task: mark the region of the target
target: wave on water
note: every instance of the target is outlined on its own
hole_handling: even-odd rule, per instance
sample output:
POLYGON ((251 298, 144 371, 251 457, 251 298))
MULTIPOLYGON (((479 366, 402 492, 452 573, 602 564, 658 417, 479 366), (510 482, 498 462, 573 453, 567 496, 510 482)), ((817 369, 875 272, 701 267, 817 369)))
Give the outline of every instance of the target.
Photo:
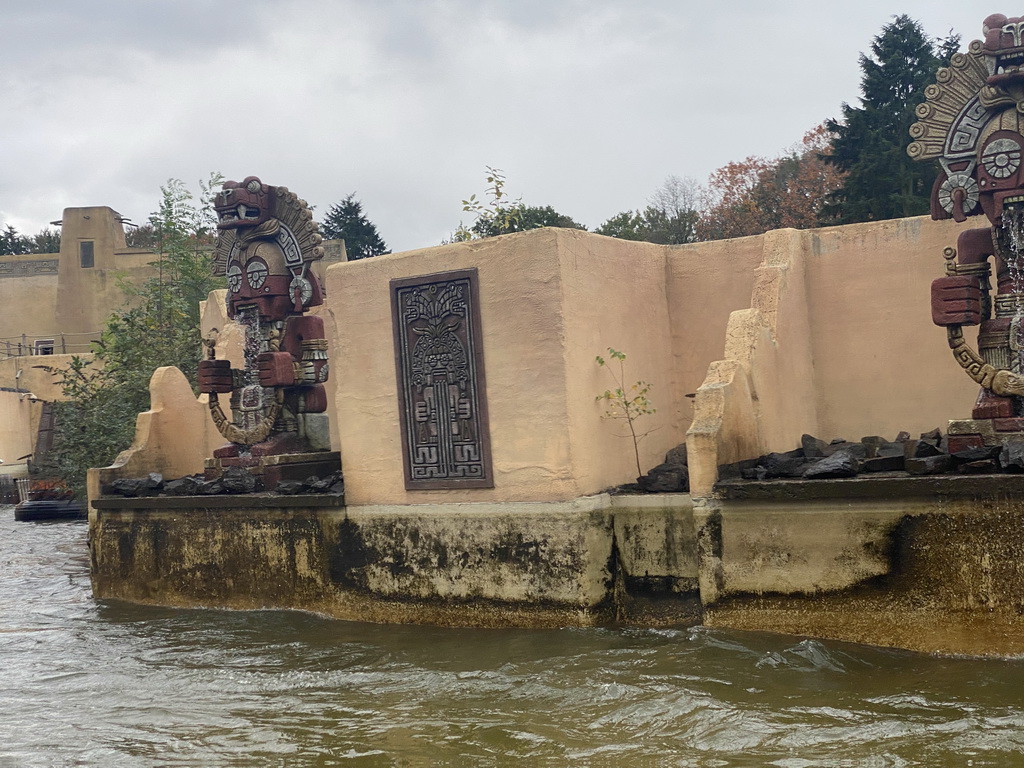
POLYGON ((296 612, 231 612, 156 608, 93 601, 89 587, 86 525, 15 523, 9 509, 0 508, 0 662, 5 674, 0 699, 0 765, 94 764, 108 766, 360 765, 486 765, 663 766, 883 766, 1004 765, 1024 754, 1024 664, 1020 662, 949 659, 778 635, 694 627, 662 629, 471 630, 347 623, 296 612))

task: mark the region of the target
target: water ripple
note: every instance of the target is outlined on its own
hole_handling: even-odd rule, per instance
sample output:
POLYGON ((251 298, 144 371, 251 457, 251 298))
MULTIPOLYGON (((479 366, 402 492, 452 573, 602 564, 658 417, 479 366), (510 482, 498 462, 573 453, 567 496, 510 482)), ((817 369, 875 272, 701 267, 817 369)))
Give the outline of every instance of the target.
POLYGON ((15 524, 8 508, 0 510, 0 742, 0 765, 206 766, 421 765, 495 766, 518 760, 527 765, 634 766, 779 766, 783 768, 854 766, 1006 765, 1024 757, 1024 662, 949 659, 772 635, 693 628, 672 629, 458 630, 344 623, 295 612, 230 612, 166 609, 96 602, 90 597, 85 526, 15 524))

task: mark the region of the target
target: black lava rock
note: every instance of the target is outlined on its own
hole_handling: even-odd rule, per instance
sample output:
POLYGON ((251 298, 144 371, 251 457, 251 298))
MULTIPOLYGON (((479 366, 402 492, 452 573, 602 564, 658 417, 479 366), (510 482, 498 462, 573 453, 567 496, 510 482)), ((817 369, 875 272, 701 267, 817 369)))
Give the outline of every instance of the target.
POLYGON ((152 496, 158 494, 163 486, 163 476, 159 473, 149 473, 146 477, 122 478, 113 481, 104 489, 111 494, 129 497, 152 496))
POLYGON ((859 461, 852 451, 841 450, 825 458, 818 461, 807 468, 803 476, 808 479, 822 479, 847 478, 856 476, 859 471, 859 461))
POLYGON ((1012 440, 1003 445, 999 458, 1000 463, 1005 472, 1014 473, 1019 473, 1024 472, 1024 440, 1012 440))
POLYGON ((669 450, 666 455, 664 461, 665 464, 671 464, 687 466, 688 462, 686 442, 684 442, 669 450))
POLYGON ((898 456, 888 455, 882 455, 866 459, 861 464, 860 469, 864 472, 881 472, 902 471, 905 467, 905 459, 901 452, 898 456))
POLYGON ((941 474, 950 470, 953 464, 952 459, 948 454, 938 454, 934 455, 917 457, 909 457, 905 459, 905 470, 912 475, 922 475, 941 474))
POLYGON ((759 466, 763 467, 767 478, 802 477, 808 466, 808 459, 804 458, 802 449, 784 453, 773 453, 763 456, 759 461, 759 466))
POLYGON ((688 490, 688 471, 685 465, 663 463, 653 468, 645 475, 638 478, 638 483, 643 490, 649 492, 680 492, 688 490))
POLYGON ((167 495, 174 496, 190 496, 199 494, 199 487, 204 481, 202 475, 191 475, 169 481, 164 484, 163 492, 167 495))
POLYGON ((805 458, 822 458, 830 453, 828 443, 820 439, 808 434, 803 434, 801 438, 801 449, 805 458))
POLYGON ((255 475, 244 468, 238 467, 228 467, 223 473, 220 479, 224 489, 223 493, 238 494, 246 494, 255 492, 257 489, 257 479, 255 475))

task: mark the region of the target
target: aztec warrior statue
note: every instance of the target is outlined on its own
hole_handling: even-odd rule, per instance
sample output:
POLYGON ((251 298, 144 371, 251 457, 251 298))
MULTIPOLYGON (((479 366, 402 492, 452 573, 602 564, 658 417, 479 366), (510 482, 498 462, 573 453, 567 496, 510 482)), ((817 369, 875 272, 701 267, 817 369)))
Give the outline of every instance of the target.
POLYGON ((1024 134, 1024 17, 1011 18, 996 13, 983 21, 984 40, 971 42, 967 53, 955 53, 949 66, 938 71, 937 81, 925 90, 927 101, 916 108, 919 121, 912 126, 908 154, 917 160, 937 159, 942 168, 931 197, 931 217, 961 220, 983 212, 992 226, 966 230, 958 238, 956 249, 946 248, 947 276, 935 280, 932 286, 932 314, 934 323, 947 328, 949 343, 959 364, 982 388, 971 417, 976 420, 994 419, 997 430, 1024 432, 1024 375, 1021 364, 1024 351, 1024 176, 1021 165, 1024 134), (980 325, 977 352, 968 345, 961 330, 963 325, 980 325), (994 257, 996 293, 992 297, 990 256, 994 257))
POLYGON ((285 188, 266 185, 252 175, 241 182, 227 181, 215 198, 219 235, 215 251, 214 273, 228 277, 227 315, 245 328, 244 370, 232 369, 229 361, 213 359, 215 338, 206 340, 208 358, 199 364, 199 391, 209 394, 211 414, 219 430, 231 444, 215 450, 214 457, 228 462, 315 450, 309 438, 311 434, 325 435, 327 399, 323 384, 328 376, 327 346, 322 318, 303 314, 308 308, 322 304, 322 289, 310 263, 323 257, 322 239, 307 204, 285 188), (217 400, 220 393, 231 393, 232 421, 228 420, 217 400))

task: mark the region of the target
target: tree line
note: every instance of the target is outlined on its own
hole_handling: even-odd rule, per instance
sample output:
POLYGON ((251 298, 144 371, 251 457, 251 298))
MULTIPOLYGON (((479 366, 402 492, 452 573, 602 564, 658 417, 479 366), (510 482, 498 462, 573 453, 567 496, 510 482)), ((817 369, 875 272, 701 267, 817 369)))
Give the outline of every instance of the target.
POLYGON ((13 225, 7 224, 0 233, 0 256, 13 255, 58 253, 60 249, 60 231, 46 227, 33 236, 21 235, 13 225))
MULTIPOLYGON (((754 156, 728 163, 712 173, 704 185, 689 177, 668 176, 643 207, 615 214, 593 230, 597 234, 669 245, 752 235, 783 227, 807 228, 927 214, 936 167, 913 161, 905 152, 917 105, 924 100, 924 90, 960 47, 958 34, 932 40, 915 19, 900 14, 871 41, 870 52, 860 56, 860 106, 841 105, 842 119, 829 119, 808 131, 800 142, 773 158, 754 156)), ((499 169, 487 168, 488 202, 482 203, 473 196, 463 202, 463 210, 476 216, 473 225, 457 229, 453 240, 492 236, 544 226, 587 227, 549 207, 526 206, 521 200, 509 201, 504 191, 504 177, 499 169)))

